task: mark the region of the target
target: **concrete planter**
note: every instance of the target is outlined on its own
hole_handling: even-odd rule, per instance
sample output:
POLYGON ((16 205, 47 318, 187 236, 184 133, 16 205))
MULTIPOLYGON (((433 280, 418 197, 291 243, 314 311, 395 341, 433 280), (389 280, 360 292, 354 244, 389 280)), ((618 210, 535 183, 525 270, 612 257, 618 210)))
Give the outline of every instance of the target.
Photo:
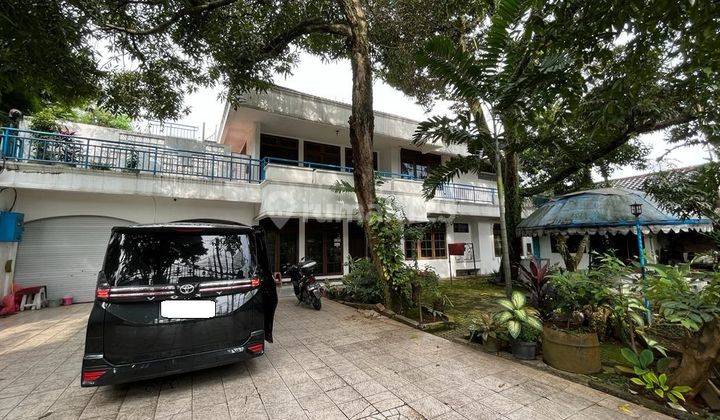
POLYGON ((543 330, 543 358, 546 363, 554 368, 569 372, 581 374, 588 374, 601 372, 600 344, 596 333, 570 332, 561 331, 544 325, 543 330))
POLYGON ((511 347, 513 356, 519 359, 526 360, 535 360, 536 352, 537 342, 527 342, 516 340, 512 342, 511 347))

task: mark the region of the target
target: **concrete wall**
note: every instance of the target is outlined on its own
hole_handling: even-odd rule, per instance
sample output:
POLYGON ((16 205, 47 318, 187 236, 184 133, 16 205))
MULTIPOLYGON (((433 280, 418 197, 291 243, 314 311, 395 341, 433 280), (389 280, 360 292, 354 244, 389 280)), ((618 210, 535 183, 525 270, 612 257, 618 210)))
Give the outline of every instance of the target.
POLYGON ((52 217, 73 216, 101 216, 121 219, 136 223, 157 223, 200 218, 226 220, 250 225, 254 223, 256 208, 254 204, 209 200, 199 200, 175 198, 132 196, 112 194, 96 194, 77 192, 31 190, 19 189, 15 211, 25 214, 25 222, 52 217))
POLYGON ((14 273, 18 244, 17 242, 0 242, 0 298, 7 295, 11 292, 10 287, 12 283, 14 273), (9 260, 9 272, 6 271, 9 260))

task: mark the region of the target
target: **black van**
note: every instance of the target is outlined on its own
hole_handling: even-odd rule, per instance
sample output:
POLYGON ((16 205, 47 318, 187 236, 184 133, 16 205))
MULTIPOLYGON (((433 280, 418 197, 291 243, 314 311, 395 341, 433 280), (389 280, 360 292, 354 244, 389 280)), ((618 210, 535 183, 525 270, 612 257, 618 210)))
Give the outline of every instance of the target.
POLYGON ((265 340, 272 341, 272 327, 277 298, 274 281, 269 270, 264 233, 260 228, 226 224, 188 223, 113 227, 102 270, 99 274, 95 301, 88 322, 81 381, 83 387, 123 383, 223 365, 262 355, 265 340))

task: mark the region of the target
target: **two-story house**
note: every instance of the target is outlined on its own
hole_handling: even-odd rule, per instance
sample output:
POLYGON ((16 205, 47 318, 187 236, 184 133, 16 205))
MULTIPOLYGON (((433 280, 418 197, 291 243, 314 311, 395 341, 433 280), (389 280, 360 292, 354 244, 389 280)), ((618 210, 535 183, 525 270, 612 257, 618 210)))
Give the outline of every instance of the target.
MULTIPOLYGON (((91 301, 111 226, 189 220, 220 220, 266 227, 271 262, 277 272, 283 264, 307 257, 318 261, 317 275, 328 279, 346 274, 348 259, 366 256, 366 246, 354 195, 335 193, 331 187, 339 180, 352 181, 352 149, 349 142, 348 125, 350 105, 277 87, 264 93, 249 94, 242 106, 225 108, 221 132, 216 143, 182 139, 183 135, 149 135, 75 125, 76 133, 70 137, 22 130, 5 130, 2 140, 3 168, 0 174, 0 206, 24 215, 24 232, 21 241, 13 245, 3 244, 8 259, 14 259, 14 281, 21 286, 46 284, 50 298, 71 294, 78 301, 91 301)), ((416 253, 421 266, 431 266, 442 278, 470 272, 489 273, 499 269, 498 207, 493 176, 465 175, 442 187, 433 200, 423 199, 422 181, 432 167, 464 150, 431 143, 419 149, 410 142, 418 122, 394 115, 375 112, 374 162, 376 171, 384 180, 378 188, 379 195, 393 196, 410 223, 437 222, 417 244, 407 240, 403 245, 409 262, 416 253), (464 256, 449 256, 448 244, 466 243, 464 256)))

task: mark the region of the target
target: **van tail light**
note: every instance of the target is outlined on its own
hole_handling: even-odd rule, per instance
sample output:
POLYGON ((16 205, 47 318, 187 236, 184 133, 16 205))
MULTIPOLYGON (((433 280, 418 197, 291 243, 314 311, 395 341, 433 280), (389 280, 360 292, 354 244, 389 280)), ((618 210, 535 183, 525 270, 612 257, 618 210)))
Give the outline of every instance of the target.
POLYGON ((255 343, 248 345, 247 349, 250 353, 257 354, 262 353, 264 350, 264 343, 255 343))
POLYGON ((97 369, 95 370, 91 370, 83 371, 82 374, 82 381, 83 383, 90 382, 94 382, 104 375, 107 371, 109 369, 97 369))
POLYGON ((251 281, 251 286, 254 287, 259 287, 261 283, 260 279, 257 277, 253 277, 251 281))
POLYGON ((96 290, 96 298, 99 300, 106 300, 109 298, 110 288, 98 287, 96 290))

